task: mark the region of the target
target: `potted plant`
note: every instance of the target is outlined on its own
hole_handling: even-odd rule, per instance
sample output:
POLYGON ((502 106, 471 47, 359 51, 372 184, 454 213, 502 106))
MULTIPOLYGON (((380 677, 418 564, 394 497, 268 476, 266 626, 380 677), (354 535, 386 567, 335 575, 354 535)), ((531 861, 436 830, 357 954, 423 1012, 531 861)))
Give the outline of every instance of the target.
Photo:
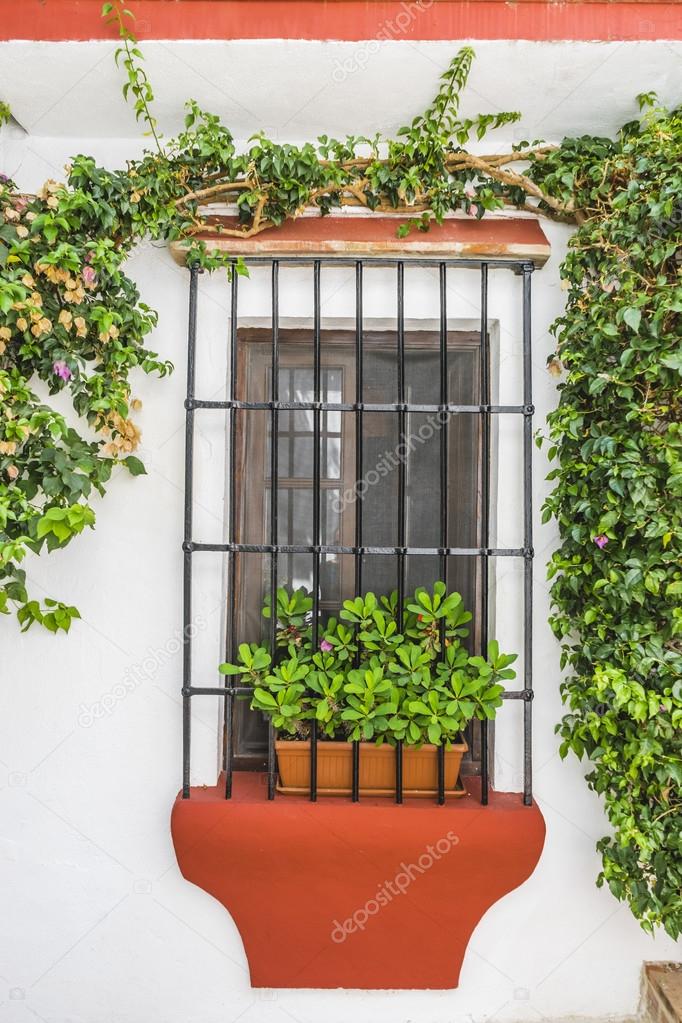
MULTIPOLYGON (((361 793, 371 796, 395 793, 395 745, 403 743, 403 794, 431 794, 437 789, 437 748, 444 746, 446 792, 454 792, 463 755, 468 749, 461 732, 471 719, 493 719, 502 701, 504 682, 516 676, 510 667, 517 655, 500 653, 496 640, 489 643, 486 657, 470 656, 463 644, 471 614, 464 608, 460 594, 447 592, 445 584, 438 581, 430 592, 421 586, 404 603, 400 629, 397 592, 378 598, 371 592, 344 602, 339 617, 318 624, 318 645, 313 649, 312 598, 303 590, 277 592, 275 658, 264 645, 241 643, 236 664, 221 664, 221 673, 240 676, 253 687, 251 707, 264 713, 274 723, 281 792, 306 792, 310 783, 310 722, 317 721, 317 781, 319 794, 349 794, 352 783, 352 743, 361 742, 359 780, 361 793)), ((262 614, 269 619, 272 611, 268 600, 262 614)))

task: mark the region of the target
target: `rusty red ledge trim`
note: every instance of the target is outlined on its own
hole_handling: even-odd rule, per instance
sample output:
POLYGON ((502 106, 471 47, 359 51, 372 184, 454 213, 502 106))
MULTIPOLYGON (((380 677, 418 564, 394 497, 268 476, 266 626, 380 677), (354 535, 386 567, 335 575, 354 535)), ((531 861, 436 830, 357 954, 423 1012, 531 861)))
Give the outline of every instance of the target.
MULTIPOLYGON (((140 39, 191 40, 266 39, 351 40, 397 39, 404 40, 522 39, 544 41, 573 40, 677 40, 682 38, 682 9, 678 3, 655 3, 639 0, 544 2, 540 0, 520 0, 514 3, 495 0, 423 0, 425 10, 415 11, 415 0, 335 0, 329 3, 322 0, 129 0, 136 19, 136 33, 140 39)), ((114 38, 114 31, 100 17, 101 0, 0 0, 0 40, 79 41, 114 38)))
MULTIPOLYGON (((253 988, 450 989, 456 987, 467 945, 476 926, 490 906, 528 879, 538 863, 544 843, 545 824, 538 806, 524 807, 518 794, 491 793, 490 805, 482 808, 475 793, 440 808, 427 800, 413 799, 398 807, 389 800, 363 800, 357 805, 342 797, 320 799, 315 805, 303 798, 280 796, 268 803, 264 775, 240 774, 235 779, 233 800, 223 799, 223 786, 191 789, 191 799, 175 801, 170 828, 182 876, 219 900, 233 918, 244 943, 253 988)), ((520 925, 507 916, 507 941, 520 940, 520 925)))
MULTIPOLYGON (((249 239, 203 235, 208 246, 236 255, 263 255, 274 256, 295 255, 412 256, 483 257, 531 260, 539 267, 545 264, 551 253, 550 244, 537 220, 520 218, 485 218, 479 221, 452 218, 441 225, 434 224, 428 232, 413 231, 405 238, 396 237, 400 218, 376 217, 304 217, 265 231, 249 239)), ((185 262, 186 243, 171 244, 171 251, 175 260, 181 264, 185 262)), ((211 222, 221 222, 227 227, 236 227, 235 219, 214 217, 211 222)))

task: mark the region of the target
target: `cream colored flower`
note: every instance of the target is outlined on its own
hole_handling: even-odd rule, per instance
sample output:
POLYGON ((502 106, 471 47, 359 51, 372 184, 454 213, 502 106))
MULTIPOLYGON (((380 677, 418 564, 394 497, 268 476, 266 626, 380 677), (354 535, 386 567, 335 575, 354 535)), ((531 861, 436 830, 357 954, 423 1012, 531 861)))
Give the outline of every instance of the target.
POLYGON ((82 303, 85 297, 85 290, 80 284, 72 288, 68 287, 68 281, 67 286, 68 289, 65 294, 65 300, 71 303, 78 304, 82 303))
POLYGON ((87 334, 87 325, 85 320, 82 316, 77 316, 74 320, 74 324, 76 328, 77 336, 80 337, 85 337, 87 334))
POLYGON ((23 238, 28 237, 29 233, 28 229, 24 225, 18 224, 15 229, 18 237, 23 238))
POLYGON ((19 470, 16 465, 12 464, 6 467, 6 471, 7 475, 12 482, 17 478, 19 474, 19 470))
POLYGON ((28 323, 24 317, 19 317, 16 322, 17 328, 22 332, 28 330, 28 323))
POLYGON ((51 282, 57 284, 66 282, 69 277, 68 271, 54 266, 49 266, 45 268, 45 274, 51 282))
POLYGON ((27 273, 21 278, 21 283, 30 288, 35 288, 35 281, 31 274, 27 273))
POLYGON ((58 182, 53 179, 48 179, 37 193, 38 197, 44 200, 48 198, 52 194, 64 187, 58 182))
POLYGON ((5 340, 11 340, 11 332, 10 328, 6 327, 0 327, 0 339, 5 340))
POLYGON ((71 328, 73 323, 73 317, 72 313, 67 310, 63 309, 59 312, 58 322, 68 330, 72 329, 71 328))
POLYGON ((103 447, 103 452, 110 457, 119 457, 131 453, 138 447, 141 437, 141 433, 138 427, 129 419, 125 419, 116 413, 111 413, 106 421, 101 423, 100 430, 105 436, 111 436, 111 440, 103 447))
POLYGON ((13 455, 16 451, 16 441, 0 441, 0 454, 13 455))
POLYGON ((31 332, 37 337, 50 332, 52 328, 52 323, 47 317, 42 317, 35 323, 31 329, 31 332))

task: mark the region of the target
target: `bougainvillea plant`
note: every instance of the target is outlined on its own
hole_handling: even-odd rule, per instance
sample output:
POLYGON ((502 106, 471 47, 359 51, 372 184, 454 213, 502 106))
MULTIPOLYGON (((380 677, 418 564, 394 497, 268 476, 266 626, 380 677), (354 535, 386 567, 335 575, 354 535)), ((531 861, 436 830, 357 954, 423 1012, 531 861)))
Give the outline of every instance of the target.
MULTIPOLYGON (((141 474, 133 390, 134 371, 165 374, 171 367, 145 346, 157 319, 122 268, 136 243, 144 238, 186 240, 189 259, 210 270, 221 266, 244 273, 243 265, 206 245, 212 235, 247 237, 272 228, 312 207, 324 216, 342 205, 404 212, 401 235, 458 211, 476 218, 507 205, 577 225, 562 272, 568 305, 555 326, 558 347, 548 363, 560 381, 560 402, 549 423, 554 489, 544 511, 559 524, 560 544, 552 559, 553 628, 562 643, 567 713, 559 727, 563 752, 590 757, 589 785, 602 795, 613 834, 600 842, 604 880, 648 929, 661 924, 674 938, 682 932, 682 742, 680 501, 680 248, 682 244, 681 112, 658 109, 654 96, 641 97, 642 118, 625 126, 615 140, 586 136, 553 146, 521 142, 506 153, 475 155, 467 151, 468 141, 519 117, 512 113, 460 117, 459 100, 474 54, 461 49, 443 76, 434 102, 393 138, 320 138, 316 144, 282 145, 259 135, 240 153, 220 119, 189 102, 184 132, 165 141, 151 112, 153 95, 127 13, 117 0, 102 10, 122 39, 116 57, 125 77, 124 91, 153 140, 153 149, 118 171, 101 168, 88 156, 74 157, 63 183, 47 182, 38 194, 23 194, 11 180, 0 180, 0 610, 15 609, 24 629, 36 621, 54 630, 67 629, 77 609, 51 599, 40 602, 27 593, 22 561, 26 554, 63 546, 94 521, 93 492, 102 493, 116 465, 141 474), (78 431, 50 405, 50 396, 66 391, 81 427, 78 431), (235 222, 227 227, 210 220, 212 203, 234 206, 235 222)), ((0 124, 9 112, 0 104, 0 124)))

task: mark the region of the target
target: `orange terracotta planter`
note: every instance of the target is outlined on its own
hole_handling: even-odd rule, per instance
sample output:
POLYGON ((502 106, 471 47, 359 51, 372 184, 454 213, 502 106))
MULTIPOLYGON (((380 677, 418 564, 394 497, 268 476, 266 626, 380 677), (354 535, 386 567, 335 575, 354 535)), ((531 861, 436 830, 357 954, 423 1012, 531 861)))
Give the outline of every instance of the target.
MULTIPOLYGON (((317 747, 317 791, 319 795, 350 795, 352 788, 352 742, 320 741, 317 747)), ((395 796, 396 756, 393 746, 361 742, 360 746, 359 769, 360 794, 367 796, 395 796)), ((310 784, 310 741, 275 740, 279 772, 278 790, 283 793, 300 795, 308 792, 310 784)), ((437 746, 425 744, 420 748, 405 746, 403 754, 403 795, 408 796, 434 796, 438 789, 437 746)), ((457 785, 462 757, 469 747, 463 740, 445 751, 445 792, 448 797, 465 795, 465 790, 457 785)))

